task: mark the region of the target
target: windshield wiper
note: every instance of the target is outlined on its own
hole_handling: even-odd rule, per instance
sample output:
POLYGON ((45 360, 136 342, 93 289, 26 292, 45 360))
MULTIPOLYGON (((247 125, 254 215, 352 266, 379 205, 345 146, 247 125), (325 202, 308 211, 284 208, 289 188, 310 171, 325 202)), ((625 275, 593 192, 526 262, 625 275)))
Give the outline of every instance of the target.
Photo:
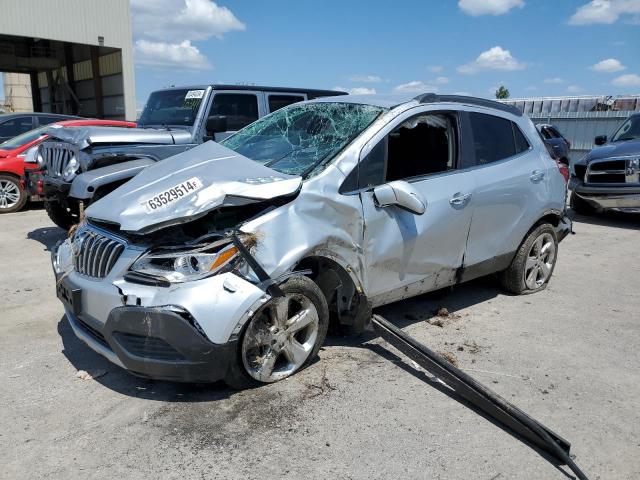
POLYGON ((640 139, 640 137, 633 136, 631 137, 623 137, 616 140, 614 141, 620 141, 635 140, 640 139))

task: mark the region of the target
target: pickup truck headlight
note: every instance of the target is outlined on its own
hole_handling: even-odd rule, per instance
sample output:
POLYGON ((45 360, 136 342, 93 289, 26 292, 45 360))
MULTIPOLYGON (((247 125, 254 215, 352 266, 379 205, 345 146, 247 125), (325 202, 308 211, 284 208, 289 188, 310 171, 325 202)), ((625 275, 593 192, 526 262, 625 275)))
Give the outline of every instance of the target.
POLYGON ((75 177, 80 165, 79 161, 78 161, 76 156, 72 156, 71 158, 65 167, 62 176, 64 181, 69 182, 75 177))
POLYGON ((234 245, 228 242, 217 242, 207 246, 190 249, 167 249, 151 251, 143 255, 132 265, 131 270, 143 274, 162 277, 172 283, 180 283, 205 278, 226 270, 238 256, 238 250, 234 245))

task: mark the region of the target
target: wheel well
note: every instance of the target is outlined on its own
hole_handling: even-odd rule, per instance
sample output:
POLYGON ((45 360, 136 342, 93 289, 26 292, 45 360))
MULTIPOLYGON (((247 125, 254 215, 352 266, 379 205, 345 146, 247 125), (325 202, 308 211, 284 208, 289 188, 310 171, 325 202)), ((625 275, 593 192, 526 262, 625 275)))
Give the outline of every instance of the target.
POLYGON ((559 225, 561 219, 561 215, 557 213, 548 213, 545 215, 536 222, 536 224, 532 227, 530 231, 534 229, 541 224, 545 223, 549 223, 556 227, 559 225))
POLYGON ((19 181, 20 181, 21 177, 18 175, 12 172, 2 171, 0 171, 0 176, 6 176, 11 177, 19 181))
POLYGON ((323 293, 329 307, 330 319, 334 323, 351 327, 357 331, 363 330, 365 322, 370 318, 371 307, 365 296, 356 285, 351 276, 344 267, 334 260, 323 256, 311 256, 303 259, 295 266, 294 271, 308 270, 312 271, 307 276, 315 282, 323 293))

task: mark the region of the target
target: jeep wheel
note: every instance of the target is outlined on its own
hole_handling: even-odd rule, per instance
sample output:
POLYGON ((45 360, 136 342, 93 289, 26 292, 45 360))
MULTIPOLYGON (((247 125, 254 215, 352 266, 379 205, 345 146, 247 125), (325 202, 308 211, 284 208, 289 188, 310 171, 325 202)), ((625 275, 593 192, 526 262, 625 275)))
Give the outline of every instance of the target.
POLYGON ((596 208, 573 192, 572 192, 570 200, 570 206, 572 210, 576 213, 583 215, 591 215, 596 212, 596 208))
POLYGON ((52 222, 61 228, 68 231, 71 227, 79 221, 78 217, 70 212, 67 208, 63 207, 59 202, 45 200, 44 205, 47 213, 52 222))
POLYGON ((542 224, 533 230, 525 239, 508 268, 500 273, 499 276, 502 286, 508 291, 515 294, 524 294, 533 293, 546 288, 554 270, 557 257, 557 249, 558 245, 555 230, 551 224, 542 224))
POLYGON ((284 379, 307 366, 317 354, 326 336, 329 320, 328 306, 321 290, 313 281, 305 277, 292 277, 280 286, 285 297, 274 297, 257 311, 248 321, 240 338, 236 360, 225 380, 227 384, 235 388, 247 388, 284 379))
POLYGON ((10 213, 18 211, 23 208, 27 200, 27 192, 22 188, 18 178, 8 175, 0 175, 0 214, 5 213, 10 213))

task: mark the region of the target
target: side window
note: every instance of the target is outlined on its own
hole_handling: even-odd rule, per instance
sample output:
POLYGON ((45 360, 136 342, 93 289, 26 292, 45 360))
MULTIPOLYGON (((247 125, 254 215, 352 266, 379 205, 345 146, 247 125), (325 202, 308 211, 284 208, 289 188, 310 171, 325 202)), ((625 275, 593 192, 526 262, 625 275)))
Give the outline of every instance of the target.
POLYGON ((217 93, 214 97, 209 115, 222 115, 227 117, 227 127, 229 131, 235 131, 240 129, 253 122, 259 118, 257 98, 255 94, 237 94, 217 93))
POLYGON ((20 117, 5 121, 5 122, 0 124, 0 137, 13 137, 30 130, 33 128, 33 124, 32 117, 20 117))
POLYGON ((268 97, 268 102, 269 112, 273 112, 288 105, 302 101, 304 101, 304 97, 297 95, 279 95, 270 94, 268 97))
POLYGON ((398 126, 376 145, 360 162, 359 181, 360 188, 372 187, 389 181, 409 179, 426 175, 444 172, 456 168, 456 117, 450 113, 419 114, 405 121, 398 126))
POLYGON ((38 121, 40 126, 48 125, 49 124, 63 120, 65 120, 64 118, 56 117, 42 116, 38 116, 38 121))
POLYGON ((515 142, 515 153, 517 154, 521 153, 530 149, 530 145, 526 138, 520 129, 515 123, 511 122, 512 124, 513 131, 515 142))
POLYGON ((483 165, 505 159, 516 154, 516 147, 512 122, 506 119, 492 115, 472 112, 470 112, 469 116, 474 138, 474 147, 476 160, 476 164, 483 165))

